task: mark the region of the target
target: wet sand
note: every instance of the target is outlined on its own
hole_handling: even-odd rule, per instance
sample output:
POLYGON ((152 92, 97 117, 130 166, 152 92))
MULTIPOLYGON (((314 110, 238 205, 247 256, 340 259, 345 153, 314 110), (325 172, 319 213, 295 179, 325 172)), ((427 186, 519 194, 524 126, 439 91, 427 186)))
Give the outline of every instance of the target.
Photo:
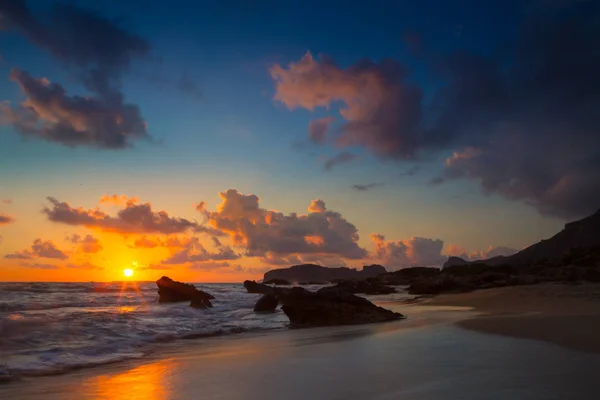
POLYGON ((159 347, 153 357, 74 372, 60 376, 30 378, 0 386, 0 399, 46 400, 105 399, 120 400, 199 399, 303 399, 401 399, 406 400, 429 399, 493 400, 518 399, 538 400, 569 399, 596 399, 600 389, 597 373, 600 368, 600 355, 575 351, 540 341, 525 340, 507 336, 484 334, 456 326, 458 320, 474 320, 474 312, 464 311, 470 306, 465 298, 464 306, 386 304, 408 315, 408 320, 361 326, 282 331, 259 335, 239 335, 234 338, 212 338, 159 347))
POLYGON ((498 288, 477 291, 463 294, 440 295, 426 302, 430 306, 455 306, 470 307, 484 314, 475 318, 462 320, 456 323, 461 327, 480 332, 530 339, 542 340, 575 350, 600 353, 600 284, 565 285, 560 283, 539 285, 498 288))

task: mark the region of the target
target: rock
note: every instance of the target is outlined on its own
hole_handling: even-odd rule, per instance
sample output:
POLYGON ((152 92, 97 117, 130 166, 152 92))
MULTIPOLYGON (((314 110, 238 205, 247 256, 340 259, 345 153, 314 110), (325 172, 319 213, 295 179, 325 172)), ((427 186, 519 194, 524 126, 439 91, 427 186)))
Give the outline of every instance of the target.
POLYGON ((215 297, 193 286, 193 285, 175 281, 163 275, 156 283, 158 287, 159 303, 166 303, 175 302, 190 301, 192 307, 203 308, 212 307, 210 301, 215 297))
POLYGON ((337 279, 350 280, 361 280, 377 276, 386 272, 385 268, 380 265, 376 265, 364 266, 361 271, 354 269, 345 267, 331 268, 313 264, 303 264, 285 268, 277 269, 269 271, 264 274, 263 282, 268 282, 274 279, 282 279, 291 282, 330 282, 337 279))
POLYGON ((290 320, 290 328, 302 328, 322 326, 347 325, 361 324, 390 321, 405 318, 402 314, 393 312, 373 304, 368 300, 350 293, 346 290, 338 288, 321 288, 316 294, 305 290, 290 290, 287 294, 282 294, 283 302, 282 309, 290 320))
POLYGON ((428 294, 455 293, 461 293, 475 290, 477 287, 466 279, 456 277, 448 275, 440 275, 442 276, 437 276, 420 280, 410 285, 408 289, 409 294, 421 295, 428 294))
POLYGON ((600 270, 592 268, 589 268, 582 274, 581 278, 582 280, 592 282, 600 282, 600 270))
POLYGON ((412 282, 428 277, 436 276, 440 274, 440 269, 429 267, 411 267, 381 275, 377 278, 379 283, 389 285, 410 285, 412 282))
POLYGON ((280 279, 274 278, 276 279, 271 279, 265 282, 263 282, 263 284, 272 285, 290 285, 292 284, 288 281, 284 279, 280 279))
POLYGON ((444 269, 448 267, 463 265, 467 265, 469 263, 463 259, 459 257, 454 256, 450 256, 447 261, 443 264, 442 269, 444 269))
POLYGON ((278 305, 278 301, 277 297, 273 294, 265 294, 258 300, 254 308, 254 312, 274 312, 278 305))
POLYGON ((243 284, 246 289, 248 293, 263 294, 274 294, 275 292, 275 288, 264 284, 258 283, 255 281, 246 280, 243 284))
POLYGON ((387 286, 383 285, 377 282, 365 281, 345 281, 337 283, 335 286, 326 287, 319 290, 318 293, 324 291, 332 289, 341 289, 345 290, 350 293, 355 294, 365 294, 369 295, 388 294, 395 293, 397 289, 387 286))

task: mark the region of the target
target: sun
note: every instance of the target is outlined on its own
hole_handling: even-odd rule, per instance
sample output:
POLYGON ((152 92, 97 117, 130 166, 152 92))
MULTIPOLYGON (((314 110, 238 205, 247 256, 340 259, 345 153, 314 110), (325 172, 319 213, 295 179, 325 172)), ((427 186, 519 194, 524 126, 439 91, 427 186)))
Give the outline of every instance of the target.
POLYGON ((123 270, 123 274, 127 277, 129 277, 133 276, 134 272, 132 269, 128 268, 127 268, 123 270))

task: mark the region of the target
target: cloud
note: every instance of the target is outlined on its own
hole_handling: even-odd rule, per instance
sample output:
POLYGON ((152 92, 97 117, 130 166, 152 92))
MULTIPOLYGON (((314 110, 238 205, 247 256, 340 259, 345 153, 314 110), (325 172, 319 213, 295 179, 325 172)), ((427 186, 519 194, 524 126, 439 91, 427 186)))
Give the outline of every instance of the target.
POLYGON ((227 246, 221 246, 217 252, 210 252, 201 244, 197 238, 193 238, 185 248, 162 261, 162 264, 184 264, 192 262, 221 261, 238 259, 242 256, 227 246))
POLYGON ((453 256, 459 257, 465 260, 471 261, 482 260, 491 258, 499 256, 509 256, 518 252, 519 250, 503 246, 494 246, 490 245, 487 249, 471 252, 470 253, 460 246, 454 244, 448 245, 448 255, 453 256))
POLYGON ((164 270, 170 270, 173 268, 172 267, 168 265, 158 264, 150 264, 150 265, 138 267, 137 266, 136 271, 144 271, 148 270, 152 271, 155 270, 159 271, 164 270))
POLYGON ((260 207, 258 196, 251 194, 247 195, 240 193, 234 189, 219 193, 222 201, 215 212, 207 212, 208 222, 213 228, 229 234, 234 245, 244 249, 246 256, 255 257, 262 257, 269 253, 279 256, 289 256, 293 254, 333 254, 344 258, 357 259, 364 257, 368 253, 358 245, 359 236, 356 227, 345 219, 341 214, 326 209, 325 204, 322 200, 315 200, 311 202, 311 208, 315 211, 305 215, 292 214, 286 215, 277 211, 267 210, 260 207), (317 241, 315 237, 323 238, 317 241))
POLYGON ((286 66, 276 65, 269 70, 276 86, 275 99, 291 109, 301 108, 312 110, 320 107, 333 110, 341 102, 340 116, 347 122, 341 128, 336 142, 338 146, 358 146, 383 159, 420 159, 424 155, 442 151, 456 153, 447 162, 443 173, 431 182, 436 184, 469 178, 480 185, 484 193, 494 194, 530 205, 543 214, 571 219, 591 214, 600 207, 600 113, 600 84, 595 66, 600 65, 600 29, 598 8, 589 1, 559 1, 569 5, 568 12, 531 12, 519 23, 520 28, 506 41, 482 55, 472 51, 459 50, 446 54, 435 54, 426 61, 433 82, 439 82, 427 104, 421 105, 421 90, 407 83, 404 68, 395 61, 372 62, 363 60, 343 69, 325 56, 317 60, 309 54, 286 66))
POLYGON ((274 99, 283 103, 290 109, 302 108, 310 110, 320 107, 328 109, 335 103, 342 102, 345 106, 338 111, 346 122, 340 129, 340 134, 335 141, 342 146, 362 146, 381 158, 401 159, 413 156, 419 147, 419 126, 421 119, 421 89, 405 81, 407 74, 405 68, 396 61, 388 59, 378 63, 365 59, 345 69, 341 68, 331 59, 324 56, 317 60, 308 52, 297 62, 290 63, 286 68, 276 64, 270 69, 270 73, 276 84, 276 91, 274 99))
POLYGON ((336 165, 348 163, 358 158, 358 156, 347 152, 342 152, 326 160, 324 164, 324 168, 327 170, 331 170, 336 165))
POLYGON ((537 16, 527 21, 518 35, 510 55, 511 63, 506 65, 503 58, 492 59, 463 52, 454 54, 447 60, 446 69, 449 77, 449 86, 437 97, 442 111, 436 129, 447 137, 454 137, 463 145, 447 160, 444 175, 445 180, 464 178, 478 181, 485 193, 496 193, 510 200, 525 202, 544 214, 568 218, 574 218, 590 214, 600 208, 600 114, 596 111, 600 106, 600 83, 595 66, 600 64, 600 25, 597 21, 598 12, 586 7, 575 8, 567 13, 537 16))
POLYGON ((6 214, 0 213, 0 225, 6 225, 11 223, 15 221, 14 218, 6 214))
POLYGON ((312 213, 322 213, 326 212, 326 208, 325 203, 324 201, 320 199, 315 199, 317 200, 311 200, 311 203, 309 207, 308 206, 308 211, 312 213))
POLYGON ((61 202, 52 197, 47 197, 52 207, 45 207, 42 211, 50 221, 73 225, 80 225, 105 231, 124 233, 160 233, 164 234, 183 233, 188 231, 203 232, 215 235, 222 235, 222 233, 208 227, 201 226, 197 222, 177 217, 172 217, 165 211, 153 211, 150 203, 134 204, 130 202, 113 217, 98 209, 85 209, 81 207, 75 208, 65 202, 61 202))
POLYGON ((4 204, 12 204, 12 199, 8 198, 3 198, 5 199, 1 199, 1 202, 4 204))
POLYGON ((382 234, 372 234, 371 239, 375 247, 374 255, 386 266, 393 268, 401 268, 413 266, 438 266, 442 264, 446 261, 446 257, 441 254, 443 247, 443 241, 439 239, 435 239, 416 237, 407 240, 389 241, 382 234))
POLYGON ((129 197, 125 195, 120 195, 114 194, 112 195, 104 195, 99 199, 99 204, 103 204, 119 206, 125 206, 129 204, 135 204, 140 203, 140 199, 136 197, 129 197))
POLYGON ((72 147, 83 145, 107 149, 119 149, 131 146, 133 141, 139 139, 148 139, 146 124, 142 118, 137 106, 124 103, 122 96, 111 96, 110 98, 94 97, 69 96, 63 87, 44 78, 38 80, 19 68, 11 71, 11 80, 17 82, 26 98, 18 107, 11 107, 5 104, 0 106, 0 122, 12 125, 17 131, 26 136, 39 138, 72 147))
POLYGON ((28 249, 3 256, 8 259, 23 259, 46 258, 60 259, 63 260, 67 259, 68 257, 66 253, 58 249, 55 245, 51 240, 43 241, 40 239, 35 239, 30 249, 28 249))
POLYGON ((100 243, 99 240, 91 235, 86 235, 83 239, 78 235, 74 234, 70 239, 71 242, 79 245, 78 247, 81 252, 86 253, 95 253, 100 252, 103 248, 100 243))
POLYGON ((195 263, 193 264, 188 267, 189 269, 198 270, 210 271, 226 269, 232 266, 227 262, 221 262, 207 261, 205 262, 201 262, 195 263))
POLYGON ((90 270, 104 270, 104 268, 91 263, 87 261, 79 263, 68 263, 67 262, 66 267, 71 269, 90 270))
POLYGON ((0 16, 4 28, 19 32, 37 46, 48 51, 67 66, 94 96, 68 96, 65 89, 59 84, 51 83, 45 78, 35 79, 26 72, 16 68, 11 72, 11 79, 19 85, 27 99, 16 108, 5 104, 0 108, 0 121, 12 125, 16 131, 28 137, 39 138, 72 147, 84 145, 105 149, 120 149, 130 146, 134 140, 149 138, 144 121, 137 106, 125 103, 120 89, 122 76, 130 67, 134 59, 145 57, 151 48, 144 39, 121 28, 117 23, 88 10, 68 5, 55 5, 44 22, 33 14, 24 0, 15 0, 0 3, 0 16))
POLYGON ((122 28, 117 23, 91 11, 74 6, 62 4, 54 6, 44 22, 31 12, 24 0, 13 0, 0 3, 0 13, 5 28, 16 30, 22 34, 34 44, 48 51, 58 59, 70 66, 78 68, 83 82, 89 90, 108 98, 115 94, 115 88, 119 86, 122 74, 129 69, 135 59, 147 56, 150 50, 150 45, 145 39, 122 28))
POLYGON ((383 186, 386 184, 382 182, 372 182, 374 183, 364 184, 358 184, 352 185, 352 187, 354 190, 361 191, 367 191, 376 187, 383 186))
POLYGON ((61 269, 57 266, 52 264, 42 263, 20 263, 22 264, 18 264, 23 267, 35 269, 54 270, 61 269))
POLYGON ((189 246, 193 242, 198 239, 192 236, 172 236, 170 235, 165 238, 157 237, 148 237, 144 235, 142 237, 138 238, 134 241, 134 244, 129 246, 131 248, 151 248, 162 247, 172 249, 184 248, 189 246))
POLYGON ((313 143, 318 144, 324 144, 326 140, 327 132, 329 125, 336 119, 333 117, 325 117, 311 121, 310 121, 308 129, 308 134, 309 138, 313 143))

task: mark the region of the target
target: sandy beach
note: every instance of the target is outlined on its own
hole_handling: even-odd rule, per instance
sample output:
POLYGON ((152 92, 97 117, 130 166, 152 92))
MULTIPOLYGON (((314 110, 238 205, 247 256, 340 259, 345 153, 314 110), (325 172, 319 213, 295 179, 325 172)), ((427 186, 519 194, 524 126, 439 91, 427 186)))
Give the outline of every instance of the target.
POLYGON ((308 399, 532 399, 595 399, 600 389, 597 373, 600 367, 597 340, 594 336, 599 316, 598 286, 567 286, 546 285, 485 290, 467 294, 442 296, 411 304, 381 303, 409 315, 407 320, 388 323, 346 327, 291 330, 226 338, 200 339, 161 347, 149 357, 117 364, 75 371, 65 375, 27 378, 0 387, 0 399, 145 399, 308 399))
POLYGON ((460 327, 481 332, 546 341, 572 349, 600 353, 600 285, 595 284, 566 285, 562 284, 547 284, 541 285, 506 287, 490 289, 461 294, 440 295, 426 302, 433 306, 451 306, 470 307, 483 314, 477 317, 456 322, 460 327))

